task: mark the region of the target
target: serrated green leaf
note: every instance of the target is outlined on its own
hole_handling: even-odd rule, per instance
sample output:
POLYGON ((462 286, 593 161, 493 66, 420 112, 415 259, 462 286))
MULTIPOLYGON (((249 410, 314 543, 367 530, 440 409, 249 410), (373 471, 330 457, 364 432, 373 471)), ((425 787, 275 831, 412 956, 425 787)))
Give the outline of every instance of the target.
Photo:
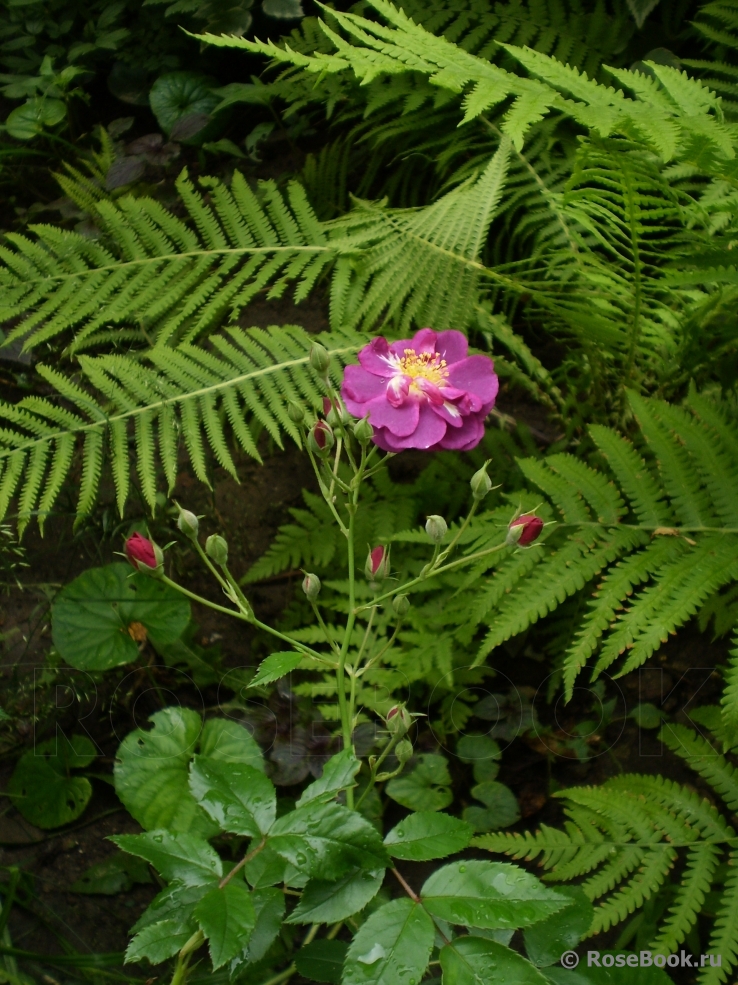
POLYGON ((450 805, 454 799, 450 787, 451 780, 446 759, 442 755, 427 753, 416 757, 415 765, 411 772, 406 775, 401 775, 390 780, 385 789, 386 794, 401 805, 413 811, 438 811, 450 805))
POLYGON ((264 774, 250 766, 223 762, 207 757, 195 756, 190 768, 189 789, 195 799, 223 830, 248 837, 257 837, 267 833, 276 818, 276 792, 272 783, 264 774))
POLYGON ((302 654, 292 651, 271 654, 260 664, 256 674, 250 683, 249 687, 262 686, 273 682, 285 676, 297 667, 303 658, 302 654))
POLYGON ((221 859, 212 847, 203 839, 188 833, 172 834, 167 831, 159 830, 136 835, 124 835, 112 836, 110 840, 124 851, 144 859, 153 865, 162 877, 168 881, 176 881, 186 886, 206 886, 217 882, 223 875, 221 859))
POLYGON ((221 888, 217 886, 204 895, 195 907, 194 915, 204 935, 208 938, 209 948, 213 969, 216 970, 237 956, 247 946, 256 921, 255 909, 250 892, 244 882, 237 878, 233 878, 221 888))
POLYGON ((327 983, 331 985, 340 985, 344 963, 348 947, 346 942, 323 938, 309 943, 296 952, 294 960, 299 974, 312 981, 327 983))
POLYGON ((356 758, 351 749, 345 749, 331 758, 324 766, 322 775, 305 789, 295 805, 299 808, 316 801, 326 802, 334 798, 341 791, 353 785, 355 777, 361 766, 360 761, 356 758))
POLYGON ((374 871, 354 869, 345 874, 342 878, 334 881, 320 880, 310 880, 306 885, 299 903, 286 922, 291 923, 322 923, 331 924, 345 919, 360 911, 374 898, 381 887, 386 871, 382 868, 374 871))
POLYGON ((426 861, 447 856, 463 850, 469 844, 473 832, 471 826, 463 821, 445 814, 430 811, 410 814, 386 835, 384 842, 390 855, 396 858, 414 861, 426 861))
POLYGON ((527 927, 550 916, 570 904, 569 898, 544 886, 540 881, 519 867, 506 863, 471 860, 449 864, 435 871, 424 884, 420 895, 424 905, 431 914, 452 923, 473 927, 496 929, 507 929, 527 927))
POLYGON ((571 950, 586 936, 592 924, 594 909, 591 902, 579 886, 559 886, 557 892, 571 899, 572 904, 544 920, 524 930, 525 947, 529 958, 537 967, 545 967, 557 963, 564 952, 571 950))
POLYGON ((420 982, 427 967, 434 941, 435 929, 431 919, 423 907, 409 899, 401 898, 386 904, 372 914, 362 925, 350 945, 344 966, 343 985, 407 985, 410 979, 420 982))
POLYGON ((184 945, 192 934, 189 928, 183 929, 178 920, 170 919, 151 924, 134 936, 126 951, 125 962, 128 963, 147 958, 153 966, 158 964, 175 955, 184 945))
POLYGON ((512 949, 489 939, 472 936, 463 936, 456 939, 442 948, 439 957, 443 974, 443 985, 487 985, 496 981, 518 985, 548 985, 547 980, 536 967, 512 949))

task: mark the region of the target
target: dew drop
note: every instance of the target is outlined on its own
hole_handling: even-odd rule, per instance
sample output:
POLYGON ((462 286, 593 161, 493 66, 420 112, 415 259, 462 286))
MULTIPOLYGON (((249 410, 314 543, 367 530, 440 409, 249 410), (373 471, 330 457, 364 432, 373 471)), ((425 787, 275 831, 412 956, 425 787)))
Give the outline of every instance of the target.
POLYGON ((155 835, 154 834, 153 839, 156 843, 162 843, 163 841, 163 835, 155 835))
POLYGON ((460 873, 464 873, 466 870, 466 866, 464 865, 460 865, 459 867, 459 871, 460 873))

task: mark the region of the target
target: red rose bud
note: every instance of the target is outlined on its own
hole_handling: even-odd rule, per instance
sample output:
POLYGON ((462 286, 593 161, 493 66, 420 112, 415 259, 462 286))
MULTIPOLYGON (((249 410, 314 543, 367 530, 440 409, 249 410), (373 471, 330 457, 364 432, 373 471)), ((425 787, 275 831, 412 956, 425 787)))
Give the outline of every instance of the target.
POLYGON ((330 412, 333 406, 331 400, 327 397, 323 397, 322 399, 323 413, 326 417, 330 412))
POLYGON ((127 558, 131 564, 137 571, 152 574, 160 575, 163 570, 163 554, 160 548, 147 538, 136 532, 126 540, 124 549, 127 558))
POLYGON ((332 429, 325 421, 318 421, 309 432, 308 437, 308 445, 313 453, 322 457, 327 456, 330 452, 334 445, 335 441, 332 429))
POLYGON ((365 575, 368 580, 373 581, 380 581, 384 579, 389 575, 390 569, 390 565, 389 550, 381 545, 371 550, 368 555, 365 566, 365 575))
POLYGON ((534 542, 539 536, 543 528, 544 524, 541 518, 531 515, 523 515, 512 520, 509 525, 506 541, 508 545, 516 545, 524 547, 534 542))
POLYGON ((407 733, 412 724, 412 717, 403 704, 399 704, 392 707, 388 712, 386 718, 386 723, 388 731, 393 735, 403 736, 407 733))

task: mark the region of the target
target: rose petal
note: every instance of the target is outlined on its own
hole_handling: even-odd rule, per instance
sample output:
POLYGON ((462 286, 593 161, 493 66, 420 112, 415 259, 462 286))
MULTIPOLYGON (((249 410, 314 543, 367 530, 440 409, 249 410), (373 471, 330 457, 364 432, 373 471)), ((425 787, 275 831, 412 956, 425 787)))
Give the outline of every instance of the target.
POLYGON ((387 380, 367 372, 362 366, 351 365, 346 367, 341 393, 348 410, 352 415, 360 417, 365 416, 365 412, 359 405, 381 396, 386 392, 387 380))
POLYGON ((413 434, 418 426, 420 403, 416 400, 406 400, 402 406, 393 407, 383 395, 367 405, 366 410, 369 414, 369 423, 376 428, 387 428, 391 434, 397 437, 405 437, 413 434))
POLYGON ((466 358, 468 353, 468 343, 466 337, 460 332, 456 330, 449 330, 438 333, 436 341, 436 350, 446 361, 449 366, 466 358))
POLYGON ((427 328, 423 328, 416 333, 411 342, 409 347, 413 349, 416 353, 435 353, 437 350, 437 342, 438 334, 433 329, 427 328))
POLYGON ((461 452, 470 450, 478 445, 484 435, 484 423, 482 419, 472 416, 464 418, 460 428, 448 428, 445 436, 439 443, 439 449, 457 451, 461 452))
POLYGON ((486 404, 493 405, 499 386, 498 378, 493 370, 493 363, 488 357, 480 355, 474 355, 460 361, 449 367, 449 382, 455 387, 477 395, 486 404))
POLYGON ((391 377, 396 371, 392 364, 392 353, 386 339, 379 336, 361 350, 358 357, 361 365, 366 371, 376 376, 387 378, 391 377))

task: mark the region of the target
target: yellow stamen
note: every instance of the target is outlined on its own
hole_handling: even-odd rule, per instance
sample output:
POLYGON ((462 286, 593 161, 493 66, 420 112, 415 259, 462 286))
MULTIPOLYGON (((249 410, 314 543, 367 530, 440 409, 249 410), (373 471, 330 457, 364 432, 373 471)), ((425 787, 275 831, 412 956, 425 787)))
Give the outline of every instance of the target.
POLYGON ((409 348, 404 350, 404 354, 399 361, 400 371, 413 379, 420 377, 440 387, 448 377, 447 363, 445 359, 441 359, 439 355, 434 353, 419 353, 409 348))

